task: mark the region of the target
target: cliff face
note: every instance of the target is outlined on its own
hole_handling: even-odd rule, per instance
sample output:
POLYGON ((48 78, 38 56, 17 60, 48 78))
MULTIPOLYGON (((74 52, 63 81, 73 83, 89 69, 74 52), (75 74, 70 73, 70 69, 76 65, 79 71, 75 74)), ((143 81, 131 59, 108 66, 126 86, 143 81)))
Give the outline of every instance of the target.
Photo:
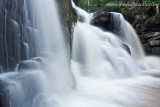
MULTIPOLYGON (((29 0, 0 0, 0 73, 2 72, 11 71, 15 69, 16 65, 20 63, 21 61, 32 58, 32 57, 36 56, 34 42, 35 44, 35 37, 34 39, 36 33, 34 29, 30 23, 30 21, 27 8, 29 8, 29 5, 28 7, 27 2, 29 2, 29 0), (33 35, 31 38, 30 35, 33 35), (29 46, 29 51, 28 49, 29 46)), ((74 11, 71 6, 71 1, 69 0, 57 0, 58 3, 60 8, 59 10, 60 10, 61 19, 64 29, 64 33, 67 40, 71 43, 71 34, 72 22, 76 20, 76 15, 74 12, 74 11)))
POLYGON ((134 17, 133 15, 134 21, 132 24, 140 38, 145 50, 147 54, 160 55, 160 14, 157 14, 155 8, 157 7, 153 7, 149 6, 147 7, 143 7, 139 8, 137 12, 136 11, 134 17))
POLYGON ((19 0, 18 2, 14 0, 1 0, 0 3, 0 72, 5 71, 13 70, 18 63, 22 60, 24 60, 28 57, 25 54, 25 44, 22 44, 26 42, 26 32, 25 34, 27 27, 26 29, 27 22, 26 22, 27 20, 25 16, 24 4, 24 0, 19 0))

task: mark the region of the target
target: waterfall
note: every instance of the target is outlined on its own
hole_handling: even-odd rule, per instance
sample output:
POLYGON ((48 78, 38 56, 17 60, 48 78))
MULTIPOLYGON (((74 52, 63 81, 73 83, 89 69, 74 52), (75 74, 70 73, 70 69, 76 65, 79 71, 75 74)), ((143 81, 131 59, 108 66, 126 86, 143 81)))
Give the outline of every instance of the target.
POLYGON ((124 41, 123 42, 129 46, 131 50, 131 55, 135 58, 143 58, 144 56, 144 52, 142 46, 138 37, 132 26, 124 19, 123 15, 119 13, 111 12, 112 16, 113 16, 114 26, 115 28, 113 29, 116 29, 119 33, 120 38, 124 41))
POLYGON ((159 14, 159 4, 157 4, 156 7, 156 13, 159 14))
MULTIPOLYGON (((113 33, 103 30, 98 27, 91 25, 91 21, 94 17, 93 13, 88 13, 75 5, 72 0, 72 5, 78 15, 78 19, 73 31, 72 56, 71 60, 66 50, 70 50, 65 46, 65 43, 62 26, 60 20, 55 0, 24 0, 22 13, 23 19, 18 22, 16 19, 10 21, 15 33, 13 33, 16 38, 14 45, 18 53, 14 56, 17 56, 16 69, 12 72, 4 73, 0 74, 0 106, 7 107, 130 107, 159 107, 160 91, 160 58, 153 56, 146 56, 137 35, 132 27, 123 17, 120 13, 111 13, 113 17, 115 33, 113 33), (124 44, 128 46, 131 52, 128 52, 124 44), (26 57, 23 58, 23 53, 26 57)), ((11 12, 13 17, 16 17, 14 7, 11 12)), ((8 64, 0 64, 0 70, 8 64)), ((0 58, 4 56, 4 52, 0 54, 0 58)), ((3 48, 4 44, 0 45, 0 49, 3 48)), ((7 58, 2 59, 8 59, 8 55, 7 58)))
POLYGON ((91 17, 92 19, 93 14, 90 14, 85 11, 79 7, 76 6, 72 0, 71 3, 72 1, 72 6, 75 10, 77 14, 78 17, 77 20, 82 22, 89 23, 90 23, 91 17))
POLYGON ((153 56, 146 56, 144 52, 138 36, 133 28, 123 17, 120 13, 111 12, 113 18, 114 24, 114 28, 116 31, 116 33, 112 33, 107 31, 104 31, 99 28, 95 26, 91 25, 90 20, 91 21, 93 17, 93 13, 88 13, 84 11, 78 7, 72 2, 72 4, 76 11, 77 15, 82 17, 83 21, 79 20, 76 25, 74 29, 73 39, 72 64, 72 72, 74 73, 77 84, 77 89, 80 94, 75 93, 71 100, 69 99, 66 101, 72 103, 65 103, 65 105, 68 104, 68 107, 73 107, 76 105, 80 105, 77 107, 97 107, 99 106, 104 107, 108 106, 113 107, 130 107, 128 106, 137 107, 158 107, 160 104, 158 100, 160 96, 155 93, 160 93, 160 79, 158 78, 160 75, 160 58, 153 56), (128 46, 131 52, 130 54, 125 48, 124 44, 128 46))
POLYGON ((74 83, 72 74, 70 70, 70 63, 69 56, 67 52, 68 49, 65 45, 64 36, 62 30, 62 26, 60 22, 59 14, 57 8, 55 0, 24 0, 23 6, 25 14, 25 18, 28 19, 26 26, 25 24, 26 30, 25 34, 27 40, 23 42, 25 53, 28 59, 20 62, 17 67, 15 72, 5 73, 0 75, 0 94, 0 98, 2 103, 4 107, 50 107, 56 105, 54 100, 56 100, 56 94, 62 94, 67 92, 73 88, 74 83))

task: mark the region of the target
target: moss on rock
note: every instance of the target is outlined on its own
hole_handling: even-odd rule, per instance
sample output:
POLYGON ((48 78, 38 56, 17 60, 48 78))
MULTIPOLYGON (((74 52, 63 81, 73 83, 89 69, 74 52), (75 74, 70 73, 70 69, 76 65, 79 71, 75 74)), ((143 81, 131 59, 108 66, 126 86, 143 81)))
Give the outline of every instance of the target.
POLYGON ((72 31, 72 27, 73 23, 75 23, 77 19, 76 13, 75 13, 74 9, 73 9, 71 4, 71 0, 57 0, 59 7, 58 5, 61 14, 59 15, 61 15, 61 19, 64 31, 65 36, 69 44, 70 43, 71 45, 72 31))

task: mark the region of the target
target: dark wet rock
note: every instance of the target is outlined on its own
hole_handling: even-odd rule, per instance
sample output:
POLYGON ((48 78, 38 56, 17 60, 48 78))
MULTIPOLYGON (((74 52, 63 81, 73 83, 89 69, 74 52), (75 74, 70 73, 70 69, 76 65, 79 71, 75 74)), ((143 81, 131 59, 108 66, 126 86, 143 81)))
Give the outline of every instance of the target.
POLYGON ((77 20, 77 16, 75 11, 72 7, 71 2, 71 0, 55 0, 57 1, 59 6, 58 5, 61 15, 60 13, 61 17, 61 20, 63 25, 64 31, 64 32, 66 39, 70 46, 71 48, 72 38, 72 26, 77 20))
POLYGON ((82 22, 86 21, 85 20, 84 16, 80 16, 82 15, 78 16, 78 21, 82 22))
POLYGON ((101 11, 98 11, 94 13, 94 17, 91 22, 91 24, 92 24, 99 27, 104 28, 106 30, 113 30, 114 26, 112 25, 114 25, 112 19, 112 14, 108 12, 100 10, 101 11))
POLYGON ((144 36, 144 38, 148 39, 152 38, 153 39, 155 37, 160 36, 160 32, 149 32, 151 33, 146 33, 144 36))
POLYGON ((8 92, 7 88, 3 88, 8 86, 6 86, 6 81, 0 79, 0 107, 10 107, 10 102, 8 94, 8 92))
POLYGON ((157 15, 152 17, 146 20, 144 24, 143 25, 142 31, 145 32, 151 31, 154 32, 160 31, 160 14, 157 15))
POLYGON ((135 17, 135 22, 138 23, 145 21, 148 17, 148 15, 144 14, 137 14, 135 17))
POLYGON ((20 62, 20 63, 18 67, 18 71, 22 71, 30 69, 35 69, 35 70, 40 68, 41 66, 41 62, 34 60, 26 60, 28 61, 24 61, 20 62))
POLYGON ((141 28, 141 24, 137 24, 136 26, 136 30, 137 34, 140 34, 138 35, 142 34, 141 28))
POLYGON ((0 73, 3 72, 3 68, 0 64, 0 73))
POLYGON ((160 14, 154 14, 156 13, 153 7, 143 7, 138 11, 141 11, 141 14, 140 12, 135 15, 135 20, 133 24, 133 26, 135 29, 138 35, 139 33, 141 41, 142 42, 145 50, 147 54, 149 54, 156 55, 160 53, 158 47, 160 47, 158 41, 160 38, 160 14))
POLYGON ((144 47, 146 51, 148 54, 152 54, 156 55, 160 53, 159 49, 160 45, 160 32, 150 32, 148 33, 147 33, 143 35, 144 41, 144 47))
POLYGON ((128 45, 127 45, 123 43, 123 45, 127 52, 131 55, 131 51, 128 45))
POLYGON ((1 0, 0 3, 0 64, 3 68, 3 71, 12 71, 15 67, 15 65, 21 61, 26 59, 26 57, 24 54, 24 48, 22 47, 22 43, 25 42, 26 42, 26 36, 24 32, 25 32, 26 28, 26 20, 27 20, 25 16, 26 15, 25 12, 24 7, 23 9, 24 0, 16 1, 18 0, 10 0, 4 1, 6 0, 1 0))
POLYGON ((150 46, 160 46, 160 40, 153 40, 149 42, 150 46))
POLYGON ((157 40, 160 40, 160 36, 158 36, 153 38, 152 38, 147 41, 157 40))
POLYGON ((151 47, 151 53, 155 55, 159 55, 160 53, 160 47, 159 46, 157 47, 151 47))

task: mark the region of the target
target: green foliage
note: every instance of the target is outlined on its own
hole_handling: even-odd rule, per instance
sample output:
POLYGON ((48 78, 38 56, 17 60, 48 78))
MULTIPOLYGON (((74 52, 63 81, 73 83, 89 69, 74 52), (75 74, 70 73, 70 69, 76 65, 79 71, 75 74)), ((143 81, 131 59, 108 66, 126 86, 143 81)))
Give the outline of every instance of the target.
POLYGON ((82 8, 86 10, 88 9, 88 0, 72 0, 76 3, 75 4, 82 8))
POLYGON ((155 3, 160 4, 160 0, 143 0, 143 3, 155 3))
POLYGON ((122 7, 113 6, 109 6, 108 8, 107 3, 121 4, 120 3, 126 2, 126 0, 89 0, 89 6, 88 4, 88 0, 74 0, 75 4, 84 9, 87 11, 94 12, 92 11, 100 10, 104 9, 102 10, 114 11, 119 10, 120 12, 121 8, 122 7))
POLYGON ((122 14, 125 13, 132 12, 134 14, 135 11, 134 8, 130 7, 120 6, 108 6, 106 5, 110 3, 115 4, 126 3, 130 1, 131 2, 136 2, 145 3, 149 3, 160 4, 160 0, 89 0, 89 6, 88 4, 88 0, 74 0, 75 4, 84 9, 87 11, 92 12, 99 10, 113 11, 117 12, 121 12, 122 14))

